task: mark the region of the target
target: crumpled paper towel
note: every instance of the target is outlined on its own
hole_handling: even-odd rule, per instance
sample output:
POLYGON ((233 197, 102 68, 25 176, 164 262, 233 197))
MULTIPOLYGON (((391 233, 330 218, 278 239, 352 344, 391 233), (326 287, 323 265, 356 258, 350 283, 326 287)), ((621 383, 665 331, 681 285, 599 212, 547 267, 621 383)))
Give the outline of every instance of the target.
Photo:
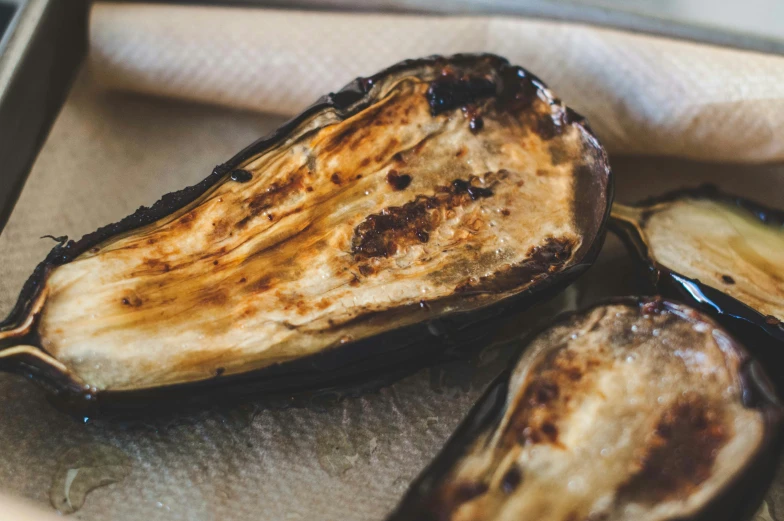
POLYGON ((110 88, 186 99, 285 115, 295 114, 327 92, 337 90, 358 75, 369 75, 402 59, 460 52, 491 52, 499 54, 539 75, 564 100, 587 118, 611 153, 667 155, 714 161, 759 162, 784 160, 784 57, 708 46, 574 24, 507 17, 463 17, 336 13, 237 8, 98 3, 91 14, 91 66, 101 84, 110 88))

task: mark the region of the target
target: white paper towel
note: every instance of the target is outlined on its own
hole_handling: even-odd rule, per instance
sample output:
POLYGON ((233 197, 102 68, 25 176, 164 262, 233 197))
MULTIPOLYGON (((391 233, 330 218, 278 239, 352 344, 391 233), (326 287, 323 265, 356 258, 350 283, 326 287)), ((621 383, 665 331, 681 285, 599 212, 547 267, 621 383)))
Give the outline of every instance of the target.
POLYGON ((428 55, 484 51, 498 53, 536 73, 568 103, 585 116, 611 152, 668 155, 715 161, 758 162, 784 160, 784 57, 707 46, 573 24, 500 17, 460 17, 333 13, 259 9, 98 3, 93 10, 91 26, 91 65, 103 84, 111 88, 181 98, 279 114, 294 114, 323 94, 338 89, 358 75, 369 75, 402 59, 428 55))

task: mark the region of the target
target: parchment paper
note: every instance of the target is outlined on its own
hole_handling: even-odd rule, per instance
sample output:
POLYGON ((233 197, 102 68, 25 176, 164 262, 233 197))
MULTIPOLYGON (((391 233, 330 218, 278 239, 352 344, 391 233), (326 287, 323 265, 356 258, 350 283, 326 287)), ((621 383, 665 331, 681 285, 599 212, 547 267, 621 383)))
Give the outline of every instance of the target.
MULTIPOLYGON (((20 377, 0 374, 0 490, 27 499, 52 512, 49 497, 60 498, 69 477, 71 502, 84 481, 114 475, 119 482, 92 491, 74 517, 86 520, 143 521, 272 520, 380 520, 392 508, 412 478, 430 461, 514 346, 487 349, 476 360, 423 371, 380 391, 342 401, 323 399, 302 408, 265 409, 252 402, 231 409, 203 412, 148 422, 122 423, 99 421, 84 424, 51 408, 40 390, 20 377)), ((150 204, 162 194, 200 180, 218 163, 281 122, 276 118, 132 96, 100 93, 85 75, 79 80, 36 164, 7 228, 0 236, 0 312, 11 308, 23 281, 53 243, 39 237, 45 234, 78 236, 125 215, 141 204, 150 204)), ((626 158, 612 161, 618 175, 618 200, 629 201, 674 187, 710 180, 734 192, 784 207, 784 166, 736 167, 650 159, 626 158)), ((580 306, 603 295, 634 292, 632 270, 618 242, 610 237, 598 263, 575 287, 553 303, 514 318, 487 342, 515 336, 561 307, 580 306)), ((783 477, 757 520, 784 519, 783 477)), ((0 519, 11 512, 0 505, 0 519)))

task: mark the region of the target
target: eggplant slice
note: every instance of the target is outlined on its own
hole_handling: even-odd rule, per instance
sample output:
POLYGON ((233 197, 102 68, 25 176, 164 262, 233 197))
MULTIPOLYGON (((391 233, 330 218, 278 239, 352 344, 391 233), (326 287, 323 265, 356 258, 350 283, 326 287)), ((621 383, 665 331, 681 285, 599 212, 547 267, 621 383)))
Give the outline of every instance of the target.
POLYGON ((35 271, 0 333, 0 366, 34 376, 56 392, 83 404, 155 396, 160 388, 179 389, 182 396, 232 382, 254 392, 328 386, 347 378, 363 379, 425 357, 444 348, 444 330, 462 328, 514 306, 525 306, 565 286, 592 263, 601 245, 612 199, 612 181, 606 154, 581 117, 560 103, 538 78, 494 55, 460 55, 402 62, 374 76, 356 80, 335 95, 331 93, 271 135, 249 146, 198 185, 165 196, 157 203, 77 241, 62 242, 35 271))
POLYGON ((722 193, 712 186, 677 191, 630 206, 614 204, 610 227, 618 233, 648 273, 653 284, 662 294, 683 300, 713 315, 734 334, 745 341, 754 354, 767 363, 770 375, 780 390, 784 384, 784 213, 750 201, 722 193))
POLYGON ((699 519, 737 521, 764 493, 766 482, 772 475, 782 410, 759 367, 733 339, 704 314, 665 299, 615 299, 563 317, 528 342, 520 360, 491 386, 437 457, 413 484, 389 521, 464 521, 534 519, 538 521, 654 521, 699 519))

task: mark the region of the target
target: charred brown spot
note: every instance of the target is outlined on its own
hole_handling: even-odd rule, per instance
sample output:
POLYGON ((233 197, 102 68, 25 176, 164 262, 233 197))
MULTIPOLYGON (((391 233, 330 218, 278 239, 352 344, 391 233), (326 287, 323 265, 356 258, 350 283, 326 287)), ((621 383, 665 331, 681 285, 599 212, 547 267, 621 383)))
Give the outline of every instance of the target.
MULTIPOLYGON (((339 173, 333 173, 330 179, 333 184, 340 185, 342 182, 341 177, 340 177, 339 173)), ((366 157, 364 161, 363 159, 363 163, 365 161, 369 162, 369 161, 366 157)), ((366 165, 361 165, 364 166, 366 165)))
POLYGON ((534 406, 544 406, 559 396, 559 386, 554 382, 542 379, 538 379, 527 389, 527 402, 534 406))
POLYGON ((124 297, 120 300, 124 306, 135 307, 140 307, 143 303, 142 299, 135 295, 124 297))
POLYGON ((560 135, 564 132, 564 125, 559 114, 552 114, 548 113, 543 115, 537 119, 535 126, 535 131, 543 140, 548 141, 560 135))
POLYGON ((231 226, 230 222, 226 220, 220 220, 211 224, 213 228, 210 234, 210 238, 214 240, 219 240, 225 236, 228 232, 231 226))
POLYGON ((554 424, 549 422, 544 422, 540 428, 542 433, 552 442, 556 441, 558 436, 558 429, 554 424))
POLYGON ((511 447, 517 444, 533 444, 548 443, 560 448, 565 448, 559 440, 558 421, 567 416, 573 405, 572 397, 581 395, 593 386, 591 375, 596 375, 596 368, 601 365, 601 360, 592 357, 580 356, 564 344, 548 354, 532 373, 531 380, 522 393, 518 408, 514 415, 504 436, 503 446, 511 447))
POLYGON ((361 275, 366 276, 373 275, 371 274, 375 273, 375 269, 371 266, 367 264, 361 264, 357 267, 361 275))
POLYGON ((325 148, 325 150, 329 151, 337 149, 347 141, 348 141, 362 128, 358 125, 344 124, 342 129, 333 135, 329 143, 325 148))
POLYGON ((300 190, 303 185, 302 177, 302 172, 295 172, 286 179, 279 182, 272 183, 266 190, 250 198, 248 205, 251 211, 252 216, 258 215, 264 211, 278 204, 290 195, 300 190))
POLYGON ((565 144, 559 141, 554 141, 549 144, 548 148, 550 155, 551 159, 551 163, 553 166, 557 166, 566 162, 570 159, 570 152, 568 148, 565 144))
POLYGON ((366 109, 351 121, 342 123, 324 146, 324 152, 329 153, 334 152, 342 148, 347 149, 356 148, 363 140, 372 135, 372 131, 371 126, 383 118, 382 112, 387 108, 383 105, 377 105, 366 109))
POLYGON ((734 278, 729 275, 722 275, 722 281, 727 284, 731 284, 729 285, 735 284, 735 282, 734 278))
POLYGON ((499 98, 502 106, 508 110, 523 110, 529 108, 537 98, 538 89, 531 78, 524 69, 517 67, 506 67, 501 72, 501 83, 502 87, 499 98))
POLYGON ((392 207, 385 209, 380 213, 369 216, 356 228, 352 242, 352 251, 357 258, 388 257, 397 252, 399 243, 422 242, 420 238, 434 227, 428 210, 426 201, 413 201, 401 207, 392 207))
POLYGON ((210 288, 200 294, 199 299, 201 304, 205 305, 214 306, 221 306, 225 305, 228 300, 228 297, 225 290, 218 290, 210 288))
POLYGON ((248 285, 246 290, 252 293, 259 293, 267 291, 271 289, 273 285, 272 282, 272 276, 266 275, 248 285))
POLYGON ((155 274, 168 273, 171 269, 171 265, 167 262, 162 261, 156 257, 145 257, 142 262, 143 268, 133 272, 134 276, 139 276, 155 274))
POLYGON ((436 116, 445 112, 465 105, 474 103, 482 99, 491 97, 496 94, 496 84, 488 78, 467 76, 459 77, 450 74, 441 77, 431 82, 426 95, 432 116, 436 116))
POLYGON ((448 210, 465 205, 476 199, 492 196, 492 190, 476 185, 477 178, 472 176, 468 181, 457 179, 449 186, 436 187, 434 196, 418 196, 413 200, 399 207, 389 207, 376 214, 370 215, 355 228, 352 240, 352 252, 357 260, 375 257, 388 257, 395 254, 399 248, 418 243, 428 243, 431 233, 441 221, 441 214, 436 210, 443 209, 448 210))
POLYGON ((246 227, 251 220, 252 218, 251 216, 247 216, 238 221, 236 225, 237 229, 242 229, 246 227))
POLYGON ((561 395, 561 389, 555 378, 558 376, 557 371, 549 370, 533 381, 524 394, 523 401, 530 407, 525 414, 521 414, 514 423, 513 432, 517 432, 517 441, 523 444, 554 443, 558 442, 558 431, 554 421, 563 410, 564 404, 556 403, 561 395))
POLYGON ((393 169, 388 172, 387 177, 387 181, 390 186, 394 189, 399 191, 404 189, 409 186, 412 180, 411 176, 407 174, 401 174, 397 172, 399 171, 393 169))
POLYGON ((528 252, 526 260, 516 265, 508 267, 489 276, 483 276, 476 280, 467 280, 457 286, 456 290, 463 292, 484 292, 501 291, 509 287, 512 282, 516 283, 532 281, 544 275, 556 273, 566 266, 572 254, 573 248, 573 240, 568 238, 548 238, 543 245, 534 247, 528 252))
POLYGON ((518 487, 522 480, 522 471, 518 466, 514 465, 506 472, 502 478, 501 483, 501 488, 504 493, 510 494, 518 487))
POLYGON ((504 217, 509 216, 511 213, 509 209, 505 208, 504 208, 500 210, 500 212, 504 217))
POLYGON ((493 193, 491 189, 475 185, 468 181, 457 179, 452 184, 453 189, 456 194, 460 194, 467 193, 472 200, 476 200, 480 198, 492 197, 493 193))
POLYGON ((231 180, 237 182, 242 183, 246 183, 252 179, 252 173, 247 170, 241 169, 237 169, 232 172, 230 176, 231 180))
POLYGON ((619 490, 620 495, 633 498, 637 501, 657 502, 672 497, 685 498, 710 476, 714 461, 719 450, 729 438, 728 428, 724 423, 720 408, 711 406, 703 397, 690 396, 678 400, 663 413, 649 435, 644 446, 638 450, 632 470, 633 475, 619 490))
POLYGON ((225 370, 225 368, 221 367, 219 367, 215 369, 215 377, 219 377, 224 374, 225 370))
POLYGON ((180 217, 178 221, 176 221, 178 225, 186 229, 188 229, 192 227, 196 216, 195 212, 192 211, 187 213, 180 217))

